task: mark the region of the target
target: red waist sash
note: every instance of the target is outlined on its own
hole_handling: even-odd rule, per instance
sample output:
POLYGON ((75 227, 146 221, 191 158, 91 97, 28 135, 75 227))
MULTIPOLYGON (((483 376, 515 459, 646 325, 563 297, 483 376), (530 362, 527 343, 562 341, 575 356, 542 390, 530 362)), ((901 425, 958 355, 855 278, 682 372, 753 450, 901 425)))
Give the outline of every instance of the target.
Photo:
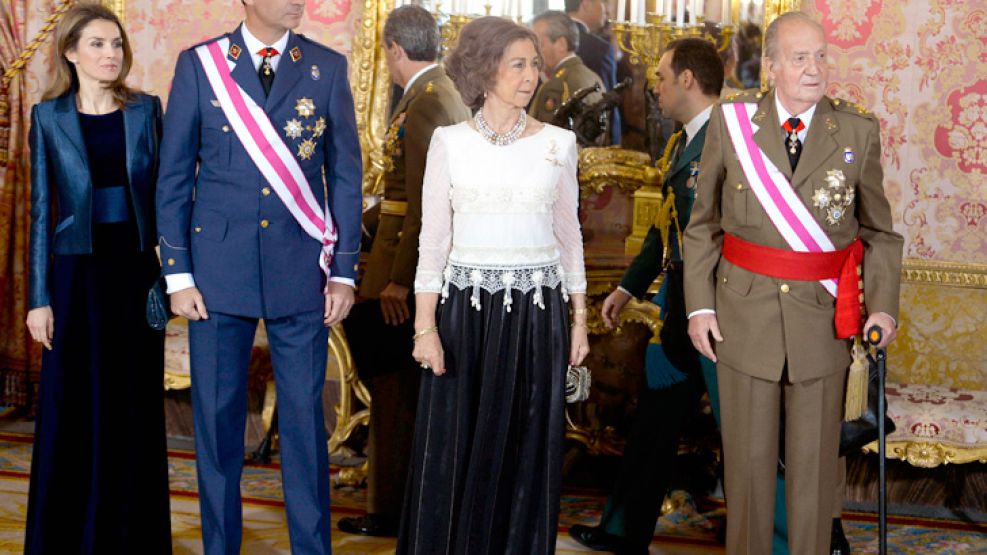
POLYGON ((863 288, 862 273, 863 245, 859 238, 844 249, 830 252, 800 252, 763 246, 748 242, 726 232, 724 236, 722 256, 734 265, 755 273, 779 279, 810 281, 829 279, 838 279, 835 319, 836 335, 840 338, 850 338, 862 332, 863 288))

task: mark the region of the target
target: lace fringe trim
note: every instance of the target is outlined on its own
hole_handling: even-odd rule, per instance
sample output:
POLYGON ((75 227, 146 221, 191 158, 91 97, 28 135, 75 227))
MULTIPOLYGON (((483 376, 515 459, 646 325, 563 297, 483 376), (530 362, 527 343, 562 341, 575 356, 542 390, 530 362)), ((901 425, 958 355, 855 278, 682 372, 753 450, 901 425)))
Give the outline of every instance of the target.
POLYGON ((450 286, 454 286, 463 291, 471 289, 471 305, 477 310, 481 310, 480 291, 482 290, 492 293, 505 290, 503 305, 506 312, 511 312, 513 301, 511 291, 516 290, 525 293, 533 290, 532 303, 541 309, 545 309, 543 292, 543 288, 553 288, 561 284, 563 299, 568 302, 568 291, 565 284, 565 274, 560 264, 538 267, 508 267, 480 268, 452 265, 448 265, 443 273, 443 283, 441 291, 441 302, 445 302, 449 295, 450 286))

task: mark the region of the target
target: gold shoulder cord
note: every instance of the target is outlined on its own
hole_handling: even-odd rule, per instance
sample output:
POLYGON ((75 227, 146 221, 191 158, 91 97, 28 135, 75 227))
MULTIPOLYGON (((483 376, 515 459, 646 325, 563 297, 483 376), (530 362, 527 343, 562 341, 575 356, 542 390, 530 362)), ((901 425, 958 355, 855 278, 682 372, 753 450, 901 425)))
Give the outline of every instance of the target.
MULTIPOLYGON (((663 202, 656 214, 653 225, 658 229, 661 235, 663 250, 663 264, 666 270, 671 261, 669 232, 674 222, 676 237, 680 254, 682 250, 682 236, 675 201, 675 195, 673 189, 669 188, 663 191, 663 202)), ((683 134, 681 130, 672 135, 666 145, 663 155, 656 165, 662 169, 663 176, 667 176, 671 170, 671 158, 683 134)))

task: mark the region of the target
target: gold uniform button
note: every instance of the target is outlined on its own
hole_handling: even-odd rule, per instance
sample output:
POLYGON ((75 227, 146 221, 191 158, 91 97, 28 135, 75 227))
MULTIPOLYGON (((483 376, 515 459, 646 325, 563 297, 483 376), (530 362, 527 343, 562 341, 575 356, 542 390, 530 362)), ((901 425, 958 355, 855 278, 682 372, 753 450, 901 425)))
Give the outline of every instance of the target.
POLYGON ((265 229, 269 227, 269 221, 265 219, 264 219, 260 221, 260 226, 265 229))
POLYGON ((200 233, 202 229, 200 226, 196 226, 194 229, 194 230, 196 233, 200 233))
POLYGON ((355 264, 353 268, 355 272, 356 271, 358 270, 358 264, 355 264))
POLYGON ((723 283, 727 283, 728 280, 727 277, 722 277, 722 281, 723 283))
POLYGON ((231 130, 229 125, 223 125, 222 129, 224 133, 225 132, 230 132, 230 130, 231 130))
POLYGON ((786 283, 787 284, 782 284, 780 287, 780 289, 782 293, 788 293, 790 290, 790 286, 786 283))
POLYGON ((401 238, 403 233, 401 232, 403 231, 398 231, 397 234, 397 238, 399 239, 401 238))
POLYGON ((269 196, 271 193, 271 191, 269 187, 264 187, 261 192, 264 197, 269 196))
POLYGON ((169 258, 167 261, 168 266, 174 266, 176 262, 173 258, 169 258))
POLYGON ((736 186, 736 188, 738 191, 743 190, 743 185, 742 183, 738 183, 736 186))

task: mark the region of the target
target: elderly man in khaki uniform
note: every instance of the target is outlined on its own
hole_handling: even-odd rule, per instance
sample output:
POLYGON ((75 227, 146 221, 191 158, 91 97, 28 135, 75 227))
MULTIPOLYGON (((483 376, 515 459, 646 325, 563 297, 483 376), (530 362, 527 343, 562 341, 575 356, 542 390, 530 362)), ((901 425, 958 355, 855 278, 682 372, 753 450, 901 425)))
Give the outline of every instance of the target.
POLYGON ((419 366, 411 357, 413 329, 413 302, 408 297, 417 267, 423 180, 427 151, 435 128, 465 121, 471 116, 454 85, 437 61, 439 31, 433 16, 419 6, 409 5, 396 8, 389 16, 384 29, 385 57, 394 83, 405 90, 393 112, 384 147, 389 166, 385 174, 384 200, 364 216, 368 228, 379 208, 379 217, 369 258, 357 292, 364 301, 357 304, 344 325, 361 380, 367 385, 372 397, 369 444, 368 515, 340 519, 339 528, 345 532, 377 536, 396 536, 404 493, 421 373, 419 366))
POLYGON ((588 68, 576 53, 579 43, 579 31, 576 23, 565 13, 558 11, 546 11, 535 17, 532 23, 532 29, 539 38, 541 51, 545 67, 545 72, 548 77, 539 88, 529 108, 529 115, 545 123, 553 123, 556 110, 571 98, 573 94, 582 89, 598 84, 600 92, 591 93, 583 100, 588 104, 593 104, 602 98, 602 93, 605 89, 600 76, 588 68))
POLYGON ((716 361, 720 393, 728 509, 727 554, 770 554, 780 422, 783 417, 790 552, 816 555, 828 553, 845 378, 850 360, 848 337, 860 332, 862 315, 867 315, 863 329, 880 326, 885 346, 895 338, 903 239, 892 228, 891 211, 883 189, 878 119, 855 107, 824 96, 828 75, 826 42, 822 27, 806 15, 795 12, 782 15, 767 30, 765 68, 775 87, 772 91, 742 93, 714 110, 707 134, 693 213, 684 237, 685 287, 690 336, 698 351, 716 361))

